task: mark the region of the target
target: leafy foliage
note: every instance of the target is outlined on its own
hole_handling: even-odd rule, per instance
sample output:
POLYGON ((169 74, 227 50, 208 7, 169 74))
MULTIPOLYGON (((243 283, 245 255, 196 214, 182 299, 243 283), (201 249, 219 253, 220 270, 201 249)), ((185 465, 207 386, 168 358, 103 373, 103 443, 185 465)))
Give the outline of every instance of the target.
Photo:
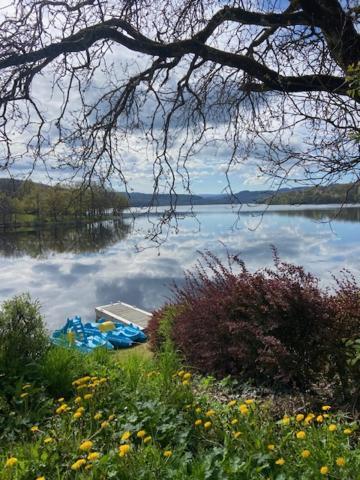
MULTIPOLYGON (((238 258, 233 259, 233 265, 225 266, 209 252, 204 254, 194 273, 187 272, 185 287, 176 289, 175 299, 176 313, 172 319, 172 339, 175 345, 182 352, 189 363, 203 372, 223 376, 229 374, 263 383, 293 385, 304 387, 318 381, 324 375, 335 376, 348 386, 352 376, 347 366, 345 340, 357 338, 360 325, 360 290, 354 279, 346 274, 343 281, 338 280, 338 290, 333 294, 320 288, 318 279, 300 267, 280 261, 275 252, 273 269, 259 270, 252 274, 238 258), (234 262, 240 271, 234 273, 234 262)), ((162 311, 155 313, 149 329, 160 331, 162 311)), ((161 336, 155 334, 153 346, 157 347, 161 336)), ((168 316, 168 307, 164 313, 168 316)))
POLYGON ((28 364, 37 360, 46 352, 49 343, 47 334, 40 311, 40 306, 38 301, 32 301, 27 293, 4 302, 0 311, 0 369, 5 373, 17 373, 21 374, 23 370, 28 364))

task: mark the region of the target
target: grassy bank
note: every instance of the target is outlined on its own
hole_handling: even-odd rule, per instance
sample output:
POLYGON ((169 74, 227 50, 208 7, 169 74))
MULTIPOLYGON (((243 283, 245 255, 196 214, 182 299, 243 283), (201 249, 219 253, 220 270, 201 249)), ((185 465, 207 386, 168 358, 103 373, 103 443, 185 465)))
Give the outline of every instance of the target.
POLYGON ((154 357, 143 347, 115 355, 100 352, 87 356, 55 348, 50 350, 30 382, 19 379, 14 383, 9 383, 2 400, 0 460, 2 478, 7 480, 56 479, 200 479, 309 479, 324 478, 357 480, 360 476, 359 441, 355 423, 343 413, 338 413, 325 404, 316 411, 285 411, 279 416, 273 416, 271 402, 248 397, 237 397, 228 390, 226 399, 219 401, 208 390, 209 379, 196 375, 183 365, 175 353, 169 348, 154 357))

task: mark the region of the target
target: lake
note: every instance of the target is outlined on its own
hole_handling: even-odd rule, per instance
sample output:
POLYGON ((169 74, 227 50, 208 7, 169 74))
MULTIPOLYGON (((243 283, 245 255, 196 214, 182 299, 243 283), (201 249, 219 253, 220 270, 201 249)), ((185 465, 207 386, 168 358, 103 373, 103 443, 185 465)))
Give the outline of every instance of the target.
POLYGON ((78 227, 63 226, 13 233, 0 231, 0 302, 18 293, 27 292, 39 299, 49 328, 55 328, 63 324, 67 316, 80 315, 86 320, 94 318, 94 307, 120 300, 150 310, 161 306, 171 295, 172 282, 182 283, 184 270, 192 268, 199 257, 199 251, 210 250, 222 258, 226 258, 226 250, 241 257, 251 270, 271 265, 272 261, 271 245, 275 245, 282 260, 300 264, 319 276, 324 286, 333 284, 331 275, 345 268, 350 269, 357 278, 360 272, 360 206, 346 207, 339 213, 335 206, 273 207, 265 212, 263 207, 244 207, 239 213, 228 205, 194 206, 195 218, 187 212, 187 207, 179 207, 179 233, 172 232, 159 248, 144 240, 145 234, 157 219, 157 215, 126 215, 123 220, 102 222, 78 227))

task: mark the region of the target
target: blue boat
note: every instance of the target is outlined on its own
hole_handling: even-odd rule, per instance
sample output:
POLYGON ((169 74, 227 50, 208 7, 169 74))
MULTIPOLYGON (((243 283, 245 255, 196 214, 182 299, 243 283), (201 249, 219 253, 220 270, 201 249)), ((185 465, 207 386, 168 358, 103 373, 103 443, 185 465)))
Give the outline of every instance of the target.
POLYGON ((105 339, 109 342, 116 348, 127 348, 132 346, 134 342, 121 331, 116 329, 111 331, 103 332, 99 329, 99 324, 95 323, 86 323, 84 326, 85 333, 89 335, 98 336, 105 339))
MULTIPOLYGON (((147 339, 147 337, 143 331, 137 326, 130 323, 129 325, 122 324, 121 322, 116 322, 112 321, 115 327, 116 331, 122 332, 123 335, 130 339, 134 342, 145 342, 147 339)), ((107 323, 106 319, 102 318, 101 318, 97 320, 97 324, 102 324, 107 323)))
POLYGON ((52 342, 57 345, 72 347, 84 352, 87 353, 95 349, 100 347, 112 350, 114 347, 102 334, 98 335, 91 332, 86 332, 83 325, 80 316, 75 317, 67 320, 65 326, 61 329, 54 331, 51 337, 52 342))

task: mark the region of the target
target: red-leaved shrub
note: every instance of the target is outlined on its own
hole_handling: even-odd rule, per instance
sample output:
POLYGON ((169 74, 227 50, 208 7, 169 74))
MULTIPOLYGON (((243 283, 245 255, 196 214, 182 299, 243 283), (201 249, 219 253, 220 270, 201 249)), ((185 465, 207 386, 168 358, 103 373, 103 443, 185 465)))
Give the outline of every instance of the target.
MULTIPOLYGON (((229 374, 259 382, 289 384, 303 387, 317 381, 322 376, 330 372, 339 374, 339 368, 346 369, 344 338, 359 338, 360 316, 360 291, 354 279, 350 277, 338 282, 338 289, 334 294, 320 288, 318 279, 300 267, 280 261, 274 252, 274 268, 260 270, 253 273, 249 272, 242 261, 235 257, 225 267, 211 252, 206 252, 193 273, 187 271, 185 286, 175 288, 175 307, 171 320, 171 339, 189 363, 203 372, 223 376, 229 374)), ((158 348, 163 340, 159 332, 163 316, 169 322, 166 310, 155 312, 149 328, 153 347, 158 348)))

